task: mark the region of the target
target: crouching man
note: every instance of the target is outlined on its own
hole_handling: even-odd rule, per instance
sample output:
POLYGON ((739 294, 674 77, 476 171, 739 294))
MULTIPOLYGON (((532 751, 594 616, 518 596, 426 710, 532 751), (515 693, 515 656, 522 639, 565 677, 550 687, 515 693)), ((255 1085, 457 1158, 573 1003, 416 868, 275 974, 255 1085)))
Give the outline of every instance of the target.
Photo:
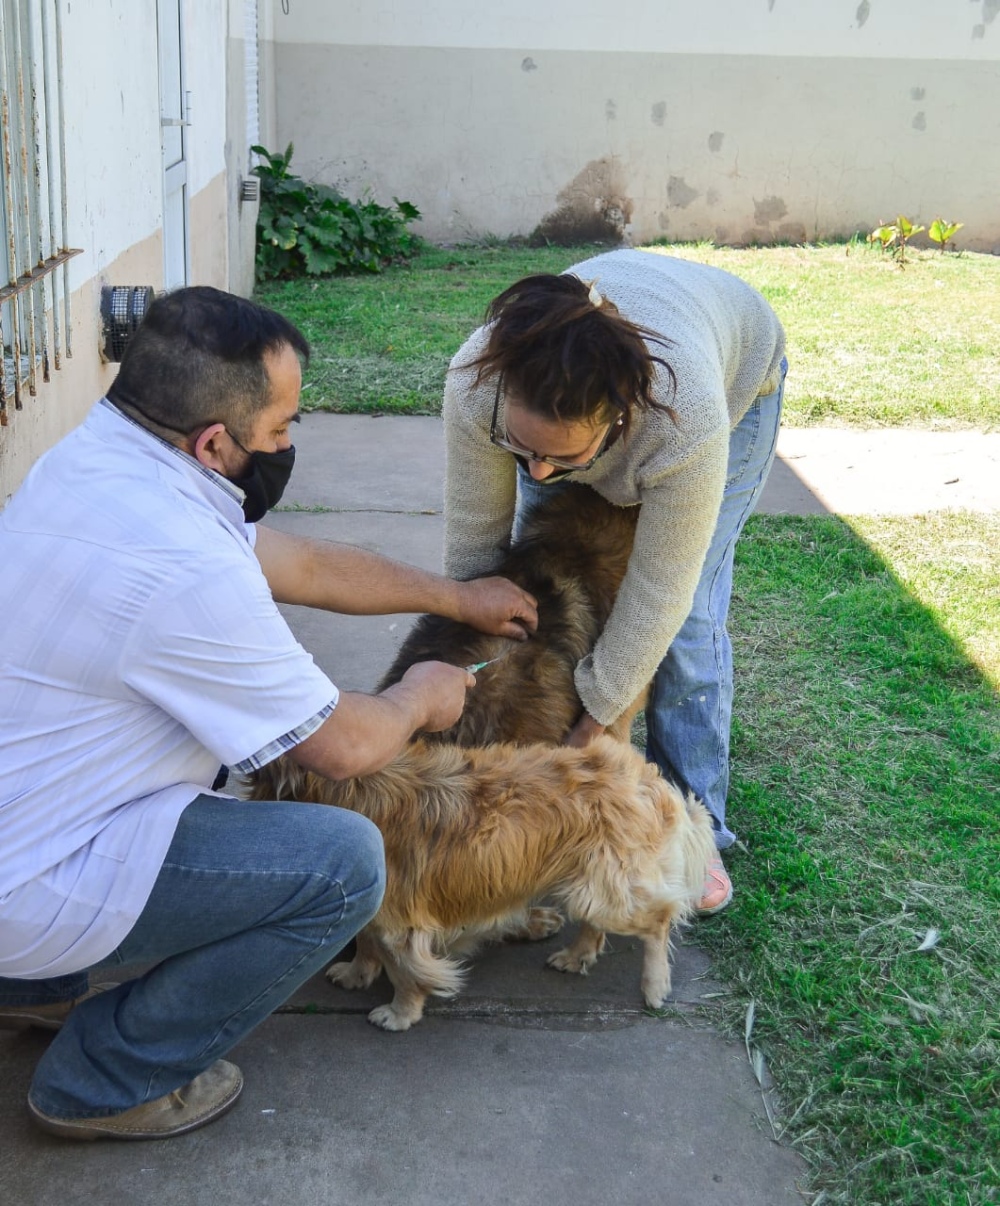
POLYGON ((246 803, 212 790, 221 764, 246 773, 285 752, 304 767, 337 779, 375 771, 394 757, 414 733, 453 725, 474 681, 462 668, 425 662, 377 697, 339 691, 292 636, 275 603, 283 601, 357 615, 428 611, 464 620, 487 632, 522 637, 538 622, 533 598, 500 577, 460 583, 349 546, 299 539, 255 524, 278 499, 290 472, 306 339, 281 316, 234 295, 196 286, 157 298, 131 341, 114 384, 81 426, 40 459, 0 518, 0 610, 6 625, 0 656, 0 1027, 39 1026, 58 1032, 35 1070, 27 1104, 36 1124, 65 1138, 162 1138, 189 1131, 223 1114, 242 1091, 242 1074, 222 1057, 345 945, 378 909, 385 883, 381 836, 361 815, 311 804, 246 803), (89 987, 89 969, 129 964, 153 965, 121 985, 89 987))

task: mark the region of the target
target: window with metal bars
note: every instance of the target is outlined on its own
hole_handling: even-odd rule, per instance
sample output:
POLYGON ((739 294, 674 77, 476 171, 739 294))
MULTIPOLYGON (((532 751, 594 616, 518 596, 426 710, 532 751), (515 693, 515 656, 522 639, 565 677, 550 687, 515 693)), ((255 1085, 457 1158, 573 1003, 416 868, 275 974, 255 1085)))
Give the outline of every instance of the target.
POLYGON ((20 410, 25 392, 36 395, 38 380, 48 381, 51 371, 60 369, 63 356, 71 356, 70 298, 67 261, 80 250, 68 248, 61 0, 0 0, 0 259, 0 332, 4 361, 0 382, 0 427, 8 424, 8 405, 20 410))

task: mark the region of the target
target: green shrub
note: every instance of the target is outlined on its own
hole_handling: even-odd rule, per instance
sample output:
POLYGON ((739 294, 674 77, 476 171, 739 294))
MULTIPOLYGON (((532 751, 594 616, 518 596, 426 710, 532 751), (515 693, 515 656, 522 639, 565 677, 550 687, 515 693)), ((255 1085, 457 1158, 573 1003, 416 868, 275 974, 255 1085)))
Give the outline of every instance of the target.
POLYGON ((900 266, 904 266, 906 262, 906 250, 908 241, 912 236, 921 232, 926 228, 922 225, 916 226, 903 215, 899 215, 894 223, 888 224, 881 223, 869 234, 869 242, 878 242, 883 250, 890 250, 900 266))
POLYGON ((257 227, 256 270, 258 280, 286 277, 361 271, 380 272, 387 263, 411 256, 419 246, 419 238, 407 229, 408 224, 421 216, 414 204, 394 198, 394 208, 383 207, 370 200, 351 202, 335 189, 325 185, 308 182, 288 171, 294 147, 291 142, 284 153, 270 152, 260 145, 251 149, 265 160, 252 169, 260 181, 261 196, 257 227))
POLYGON ((952 223, 936 217, 928 231, 929 238, 939 244, 939 249, 943 253, 948 242, 964 224, 960 222, 952 223))

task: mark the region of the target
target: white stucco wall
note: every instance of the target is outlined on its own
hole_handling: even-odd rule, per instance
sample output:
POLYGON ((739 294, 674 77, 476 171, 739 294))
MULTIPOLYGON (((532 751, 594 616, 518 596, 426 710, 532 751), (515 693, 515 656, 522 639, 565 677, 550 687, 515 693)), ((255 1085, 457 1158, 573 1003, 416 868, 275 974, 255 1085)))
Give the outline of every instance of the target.
POLYGON ((71 288, 76 289, 129 248, 154 234, 159 229, 162 206, 155 0, 113 0, 95 13, 91 5, 75 4, 63 7, 63 79, 65 100, 69 241, 83 252, 70 263, 71 288))
MULTIPOLYGON (((248 106, 255 103, 253 82, 247 75, 247 40, 256 50, 255 58, 259 59, 260 0, 229 0, 225 102, 227 135, 225 145, 226 199, 228 218, 228 288, 248 296, 253 290, 257 213, 259 204, 241 200, 241 186, 250 176, 251 163, 248 106), (248 22, 248 6, 258 12, 257 23, 248 22)), ((258 132, 253 140, 259 139, 260 95, 256 96, 258 132)))
MULTIPOLYGON (((69 185, 70 240, 84 252, 71 262, 71 281, 75 288, 131 247, 161 230, 163 210, 156 10, 156 0, 110 0, 98 7, 80 3, 67 5, 63 17, 67 174, 69 185)), ((195 196, 225 169, 225 51, 227 35, 227 0, 186 0, 183 21, 186 86, 192 94, 192 125, 186 130, 189 196, 195 196)))
MULTIPOLYGON (((117 367, 101 361, 100 289, 104 284, 163 286, 163 203, 156 0, 104 0, 100 3, 61 3, 63 30, 63 76, 68 194, 68 244, 83 252, 69 261, 73 353, 33 397, 24 396, 22 410, 8 409, 8 426, 0 428, 0 507, 7 500, 41 453, 78 423, 111 382, 117 367)), ((251 286, 254 212, 239 207, 226 156, 246 165, 244 95, 229 104, 227 88, 234 61, 239 62, 244 0, 182 0, 182 31, 186 87, 191 93, 191 124, 186 133, 191 282, 250 290, 251 286)))
POLYGON ((901 211, 925 223, 937 216, 964 222, 963 246, 1000 250, 1000 156, 986 150, 1000 145, 999 0, 794 0, 627 0, 612 6, 585 0, 515 0, 491 7, 476 0, 379 0, 295 0, 285 15, 279 0, 269 10, 274 83, 273 145, 296 144, 295 170, 388 203, 394 194, 415 202, 423 213, 422 234, 440 239, 559 231, 595 215, 635 239, 708 237, 730 242, 817 238, 854 233, 901 211))
POLYGON ((507 0, 502 4, 488 5, 479 0, 435 0, 431 3, 391 0, 295 0, 284 15, 280 0, 272 0, 273 37, 280 42, 427 47, 661 53, 671 54, 825 56, 897 58, 997 58, 1000 29, 987 37, 987 30, 1000 9, 995 0, 718 0, 712 5, 699 0, 622 0, 612 5, 586 0, 507 0))

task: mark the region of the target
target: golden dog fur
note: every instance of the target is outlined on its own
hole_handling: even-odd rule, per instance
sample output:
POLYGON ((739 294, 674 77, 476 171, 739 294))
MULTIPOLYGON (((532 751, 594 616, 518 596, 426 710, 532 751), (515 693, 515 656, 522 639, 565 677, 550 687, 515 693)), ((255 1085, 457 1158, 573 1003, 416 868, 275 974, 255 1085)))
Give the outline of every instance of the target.
POLYGON ((602 948, 604 931, 641 937, 644 950, 641 991, 648 1006, 659 1007, 670 990, 669 945, 671 926, 686 920, 701 893, 705 867, 715 844, 707 811, 691 797, 686 801, 634 748, 603 736, 584 749, 497 744, 475 749, 416 741, 381 772, 337 783, 284 763, 287 779, 254 789, 255 798, 291 798, 332 804, 363 813, 380 828, 385 842, 387 890, 379 913, 359 935, 354 962, 334 964, 327 974, 333 982, 349 988, 368 987, 384 967, 396 991, 392 1003, 373 1009, 369 1020, 387 1030, 404 1030, 420 1019, 427 994, 450 996, 458 992, 464 975, 451 955, 480 939, 523 927, 534 937, 547 937, 563 920, 554 910, 528 908, 533 900, 550 896, 583 925, 575 942, 549 959, 554 968, 586 974, 602 948))
POLYGON ((301 770, 284 756, 254 775, 252 798, 309 800, 361 811, 381 829, 386 848, 387 888, 381 910, 358 936, 355 959, 329 968, 330 981, 349 988, 368 987, 384 967, 395 989, 393 1003, 373 1009, 369 1020, 388 1030, 405 1030, 420 1018, 427 995, 451 996, 460 990, 464 973, 453 956, 471 951, 481 939, 512 935, 543 939, 564 921, 557 909, 532 907, 532 901, 550 897, 583 926, 574 942, 547 961, 559 970, 585 974, 603 948, 605 930, 643 939, 642 993, 648 1005, 658 1007, 670 990, 669 945, 671 926, 685 921, 700 897, 707 862, 714 850, 710 819, 697 800, 685 799, 628 745, 629 724, 642 699, 604 736, 582 750, 558 746, 583 710, 572 680, 576 663, 591 649, 608 616, 627 564, 638 508, 615 508, 583 486, 558 492, 537 511, 497 571, 524 586, 539 599, 539 631, 524 643, 490 636, 441 617, 422 617, 411 631, 379 689, 398 680, 410 664, 432 658, 463 665, 504 654, 502 660, 480 672, 460 722, 444 733, 423 735, 378 773, 338 783, 301 770))

